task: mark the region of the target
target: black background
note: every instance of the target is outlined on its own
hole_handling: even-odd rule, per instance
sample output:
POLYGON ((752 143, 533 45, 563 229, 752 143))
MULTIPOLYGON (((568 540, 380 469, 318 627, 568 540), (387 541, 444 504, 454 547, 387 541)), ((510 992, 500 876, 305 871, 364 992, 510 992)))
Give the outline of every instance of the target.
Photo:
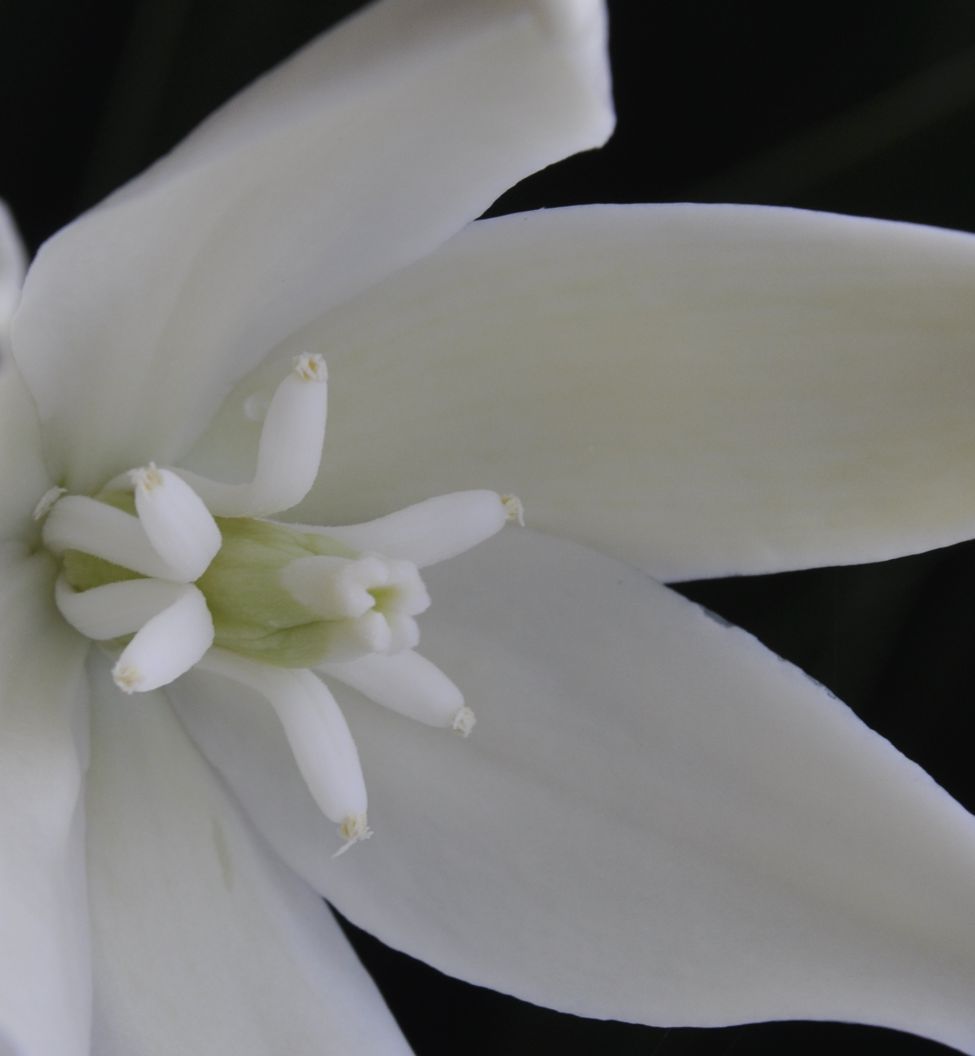
MULTIPOLYGON (((610 4, 619 130, 607 149, 565 162, 509 191, 492 212, 596 201, 740 201, 799 206, 975 229, 972 144, 975 139, 975 6, 967 0, 854 0, 848 3, 791 4, 702 0, 662 3, 621 0, 610 4)), ((93 5, 54 0, 17 3, 0 0, 0 126, 3 138, 0 193, 11 204, 32 247, 169 147, 224 98, 334 20, 361 5, 352 1, 237 3, 227 0, 116 0, 93 5)), ((884 564, 685 585, 683 592, 750 630, 837 693, 972 810, 975 804, 970 752, 975 726, 971 701, 975 547, 966 545, 884 564)), ((710 1031, 648 1028, 577 1020, 456 983, 350 929, 353 939, 419 1056, 447 1053, 517 1056, 546 1052, 655 1056, 872 1052, 903 1056, 950 1052, 936 1044, 878 1029, 826 1024, 766 1024, 710 1031)))

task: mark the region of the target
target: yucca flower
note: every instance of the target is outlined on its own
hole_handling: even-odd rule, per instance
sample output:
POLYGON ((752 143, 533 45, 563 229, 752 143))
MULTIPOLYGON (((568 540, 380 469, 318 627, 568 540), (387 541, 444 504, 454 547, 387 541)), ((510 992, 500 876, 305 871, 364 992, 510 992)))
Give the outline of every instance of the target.
POLYGON ((376 6, 310 47, 213 118, 172 155, 47 244, 21 286, 14 235, 3 235, 4 364, 0 394, 3 572, 0 617, 2 848, 0 1040, 25 1054, 403 1052, 402 1039, 317 895, 387 942, 458 976, 573 1012, 661 1024, 719 1024, 766 1018, 847 1018, 917 1031, 973 1052, 971 891, 975 846, 972 818, 825 692, 742 633, 721 625, 655 581, 877 559, 945 544, 973 534, 965 483, 975 439, 969 426, 973 244, 966 235, 749 207, 602 207, 468 223, 522 173, 604 140, 612 127, 600 5, 588 1, 395 3, 376 6), (489 536, 519 510, 511 494, 524 498, 529 522, 420 577, 418 569, 489 536), (466 741, 377 707, 469 732, 471 706, 482 720, 466 741), (315 482, 324 429, 325 360, 333 388, 325 462, 315 482), (336 860, 342 841, 366 836, 365 793, 376 838, 336 860), (325 532, 266 523, 308 493, 287 519, 325 532))

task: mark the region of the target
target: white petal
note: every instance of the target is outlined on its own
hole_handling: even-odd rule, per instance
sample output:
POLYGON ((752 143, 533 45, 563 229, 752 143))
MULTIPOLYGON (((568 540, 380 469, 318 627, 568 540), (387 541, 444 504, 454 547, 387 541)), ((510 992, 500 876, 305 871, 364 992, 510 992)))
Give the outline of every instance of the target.
POLYGON ((833 698, 743 632, 726 627, 637 571, 583 547, 527 532, 505 532, 464 559, 430 573, 437 604, 425 623, 426 650, 462 687, 481 720, 469 742, 440 737, 375 707, 344 705, 364 763, 376 836, 345 872, 325 860, 317 814, 296 776, 288 777, 288 749, 250 700, 228 700, 202 714, 193 731, 273 844, 359 926, 451 974, 573 1013, 661 1024, 712 1025, 764 1019, 830 1019, 862 1021, 913 1031, 975 1053, 973 892, 975 821, 919 770, 833 698))
POLYGON ((448 488, 479 486, 514 491, 524 500, 532 526, 597 545, 669 579, 875 560, 939 546, 975 535, 975 355, 975 237, 921 227, 778 209, 714 206, 613 206, 539 212, 476 224, 434 255, 329 316, 301 338, 328 345, 333 383, 344 395, 332 403, 332 448, 312 500, 295 511, 300 520, 358 521, 448 488))
POLYGON ((12 218, 4 202, 0 199, 0 363, 9 354, 8 341, 8 325, 19 298, 26 266, 26 255, 12 218))
POLYGON ((94 1050, 99 1056, 172 1056, 177 1053, 212 1056, 296 1056, 397 1054, 409 1052, 376 991, 319 898, 261 848, 231 799, 188 740, 161 694, 150 694, 133 701, 114 689, 104 663, 98 663, 89 797, 89 864, 96 978, 94 1050))
POLYGON ((0 351, 0 426, 2 433, 0 440, 0 493, 3 497, 0 507, 0 541, 32 537, 37 531, 31 517, 32 511, 50 487, 50 479, 42 458, 40 436, 35 405, 15 362, 0 351))
POLYGON ((85 641, 64 625, 51 603, 55 570, 43 557, 25 557, 10 545, 0 549, 0 893, 0 1049, 6 1054, 88 1056, 91 989, 86 898, 82 791, 87 715, 84 667, 85 641))
POLYGON ((344 23, 228 105, 156 167, 47 243, 28 275, 15 327, 17 355, 42 413, 55 470, 72 490, 89 490, 130 465, 153 460, 176 464, 234 382, 295 327, 439 245, 523 176, 569 154, 604 142, 612 125, 600 0, 578 0, 569 6, 548 0, 389 0, 344 23), (72 370, 62 367, 70 349, 72 370))

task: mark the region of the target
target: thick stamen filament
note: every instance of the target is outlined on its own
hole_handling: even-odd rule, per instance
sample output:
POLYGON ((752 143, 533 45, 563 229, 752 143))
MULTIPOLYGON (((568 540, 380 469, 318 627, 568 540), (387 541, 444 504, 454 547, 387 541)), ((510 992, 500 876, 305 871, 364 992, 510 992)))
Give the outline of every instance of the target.
POLYGON ((62 615, 79 633, 93 640, 108 640, 134 633, 148 621, 181 598, 187 589, 185 585, 157 579, 136 579, 117 582, 79 592, 73 590, 62 575, 55 584, 55 602, 62 615))
POLYGON ((493 491, 476 490, 446 494, 424 501, 371 521, 358 524, 321 528, 302 526, 302 530, 323 533, 359 551, 381 553, 384 557, 405 559, 422 568, 451 558, 470 549, 494 535, 511 519, 512 497, 503 498, 493 491))
POLYGON ((377 703, 407 717, 434 727, 455 728, 467 733, 473 724, 473 712, 466 708, 462 692, 437 666, 415 651, 403 651, 390 656, 371 655, 347 662, 321 664, 317 667, 320 672, 353 688, 377 703))
POLYGON ((237 485, 220 483, 181 469, 179 474, 203 499, 213 515, 229 517, 246 516, 259 517, 289 509, 303 499, 312 486, 318 474, 325 434, 327 411, 327 371, 322 356, 305 354, 296 358, 293 372, 281 382, 272 399, 263 423, 254 478, 250 483, 237 485))
POLYGON ((194 586, 184 586, 178 599, 143 625, 122 652, 112 671, 114 681, 126 693, 149 691, 168 684, 197 664, 212 644, 214 633, 212 620, 202 593, 194 586))
POLYGON ((297 765, 313 798, 325 816, 340 826, 340 832, 348 843, 371 836, 366 822, 367 794, 356 747, 340 707, 323 682, 307 669, 277 669, 239 657, 215 648, 200 663, 200 668, 229 678, 255 691, 267 699, 277 713, 297 765))
POLYGON ((151 544, 139 519, 123 511, 86 496, 66 495, 58 500, 47 515, 42 532, 45 545, 56 554, 72 549, 100 558, 147 576, 182 582, 189 581, 159 555, 151 544))
POLYGON ((168 565, 176 570, 181 581, 192 582, 202 575, 220 548, 221 536, 213 517, 200 498, 187 483, 171 471, 150 466, 130 471, 138 517, 152 546, 168 565))

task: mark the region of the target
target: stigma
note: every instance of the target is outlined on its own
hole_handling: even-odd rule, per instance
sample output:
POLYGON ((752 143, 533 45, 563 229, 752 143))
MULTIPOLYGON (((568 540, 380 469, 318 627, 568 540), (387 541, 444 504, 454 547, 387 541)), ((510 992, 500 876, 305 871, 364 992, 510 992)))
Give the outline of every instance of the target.
POLYGON ((432 603, 420 570, 469 550, 511 522, 523 523, 523 509, 516 497, 478 490, 441 495, 365 523, 330 527, 291 524, 270 518, 299 504, 318 477, 325 435, 328 373, 322 356, 306 352, 296 358, 266 406, 252 480, 230 485, 178 468, 147 463, 115 477, 93 496, 67 494, 62 487, 51 488, 36 506, 45 545, 61 564, 54 600, 65 621, 113 657, 112 676, 121 693, 136 694, 163 688, 195 668, 227 678, 262 696, 276 713, 308 791, 321 811, 337 825, 341 852, 370 837, 365 783, 355 743, 329 684, 339 683, 408 718, 467 737, 474 727, 475 715, 452 680, 420 652, 420 618, 432 603))

